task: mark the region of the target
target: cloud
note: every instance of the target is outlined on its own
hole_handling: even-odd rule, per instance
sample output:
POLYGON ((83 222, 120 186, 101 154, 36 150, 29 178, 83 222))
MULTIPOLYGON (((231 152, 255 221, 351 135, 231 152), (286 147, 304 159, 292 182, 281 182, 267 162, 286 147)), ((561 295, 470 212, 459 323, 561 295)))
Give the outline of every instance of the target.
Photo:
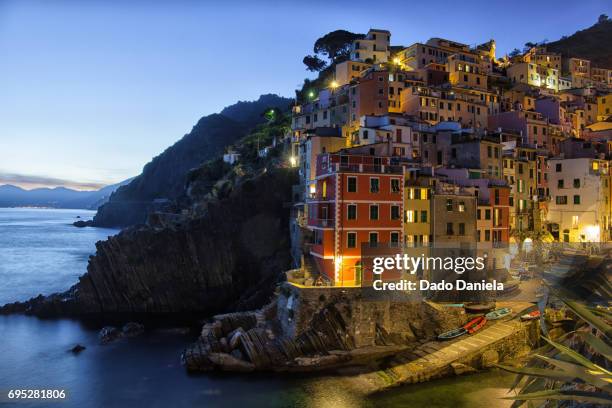
POLYGON ((9 184, 16 185, 20 187, 28 189, 32 188, 47 187, 51 188, 60 186, 78 190, 96 190, 105 186, 107 184, 91 182, 79 182, 71 180, 41 176, 9 173, 0 173, 0 185, 5 184, 9 184))

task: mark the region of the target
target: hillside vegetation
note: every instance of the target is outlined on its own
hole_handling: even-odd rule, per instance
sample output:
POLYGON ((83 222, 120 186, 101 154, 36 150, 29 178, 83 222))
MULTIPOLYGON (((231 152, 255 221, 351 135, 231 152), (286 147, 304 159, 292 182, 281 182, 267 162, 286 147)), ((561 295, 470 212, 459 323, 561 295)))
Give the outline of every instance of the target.
POLYGON ((593 66, 612 69, 612 20, 609 19, 603 20, 586 29, 578 31, 572 35, 547 44, 548 51, 560 53, 564 56, 581 58, 591 60, 593 66))

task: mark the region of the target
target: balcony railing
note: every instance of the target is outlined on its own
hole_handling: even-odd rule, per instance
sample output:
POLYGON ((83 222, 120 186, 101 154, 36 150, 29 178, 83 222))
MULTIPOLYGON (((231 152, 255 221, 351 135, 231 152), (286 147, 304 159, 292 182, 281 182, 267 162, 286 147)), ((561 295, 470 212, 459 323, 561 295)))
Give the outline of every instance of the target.
POLYGON ((335 163, 332 170, 338 172, 365 173, 393 174, 403 174, 403 166, 391 165, 380 165, 358 164, 347 164, 335 163))
POLYGON ((328 219, 310 218, 308 221, 309 226, 313 226, 325 228, 328 227, 332 227, 336 224, 335 223, 334 219, 328 219))

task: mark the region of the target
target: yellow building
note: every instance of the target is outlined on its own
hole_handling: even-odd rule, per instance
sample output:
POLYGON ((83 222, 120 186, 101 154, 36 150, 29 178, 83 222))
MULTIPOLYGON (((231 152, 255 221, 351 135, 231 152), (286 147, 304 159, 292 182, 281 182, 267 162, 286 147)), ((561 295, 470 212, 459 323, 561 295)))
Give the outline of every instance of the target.
POLYGON ((446 69, 449 74, 449 80, 452 86, 457 86, 487 90, 487 74, 481 67, 479 61, 475 61, 471 58, 465 58, 462 54, 449 56, 446 65, 446 69))
POLYGON ((597 121, 605 121, 612 116, 612 93, 611 93, 597 97, 597 121))
POLYGON ((550 68, 531 63, 524 62, 513 64, 507 68, 507 77, 514 83, 522 83, 537 87, 540 87, 556 91, 559 89, 559 70, 554 68, 550 68))
POLYGON ((404 241, 408 247, 427 245, 430 241, 432 216, 431 211, 431 205, 430 178, 426 177, 419 177, 416 170, 409 171, 406 177, 404 200, 404 241))
POLYGON ((539 66, 549 68, 553 68, 559 71, 562 67, 561 55, 556 53, 547 51, 545 47, 532 47, 523 57, 523 61, 530 63, 533 63, 539 66))

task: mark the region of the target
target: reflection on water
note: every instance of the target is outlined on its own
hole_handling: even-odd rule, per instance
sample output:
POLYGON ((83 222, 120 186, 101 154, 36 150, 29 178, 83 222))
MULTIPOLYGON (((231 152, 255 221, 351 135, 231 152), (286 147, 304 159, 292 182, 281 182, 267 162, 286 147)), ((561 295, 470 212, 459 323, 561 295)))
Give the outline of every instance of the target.
POLYGON ((492 371, 460 377, 448 378, 427 383, 404 386, 376 396, 369 401, 374 405, 380 406, 417 407, 437 408, 448 407, 484 408, 501 408, 510 407, 513 401, 500 399, 508 395, 508 390, 514 380, 514 375, 501 371, 492 371))
MULTIPOLYGON (((497 398, 505 392, 500 388, 510 384, 513 376, 499 373, 481 374, 399 388, 366 400, 341 389, 338 377, 257 374, 241 375, 218 373, 187 375, 179 360, 181 351, 194 337, 178 330, 151 331, 137 338, 125 339, 103 346, 99 344, 96 331, 85 327, 77 321, 63 319, 45 320, 24 316, 0 316, 0 392, 14 388, 65 389, 68 396, 66 403, 46 405, 62 407, 117 407, 136 406, 159 407, 320 407, 327 408, 395 406, 426 407, 485 407, 489 408, 510 406, 497 398), (76 356, 68 351, 77 343, 88 348, 76 356)), ((85 272, 88 255, 95 251, 94 243, 116 231, 90 228, 78 229, 69 225, 77 215, 89 219, 94 213, 85 211, 0 209, 0 303, 26 299, 39 293, 49 293, 66 290, 85 272)), ((45 404, 20 402, 19 407, 41 407, 45 404)))

